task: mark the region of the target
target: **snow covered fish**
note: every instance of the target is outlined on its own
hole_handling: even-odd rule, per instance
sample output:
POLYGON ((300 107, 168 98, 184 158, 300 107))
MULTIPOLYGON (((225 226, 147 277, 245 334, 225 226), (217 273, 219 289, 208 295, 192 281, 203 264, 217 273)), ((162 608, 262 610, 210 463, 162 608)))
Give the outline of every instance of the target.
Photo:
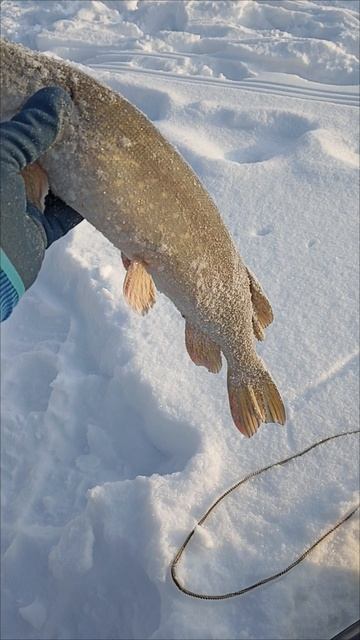
POLYGON ((1 119, 10 118, 36 90, 48 85, 60 85, 71 94, 74 104, 73 116, 54 146, 41 158, 40 163, 47 173, 51 190, 85 217, 117 247, 121 250, 127 271, 124 284, 124 293, 131 306, 141 313, 147 312, 155 302, 156 288, 171 299, 185 319, 185 340, 187 351, 195 364, 205 366, 209 371, 218 372, 221 367, 221 352, 226 357, 228 368, 227 382, 231 413, 238 429, 246 436, 251 437, 263 422, 285 423, 285 411, 279 392, 255 349, 254 338, 263 339, 264 329, 273 319, 271 307, 254 275, 244 265, 214 203, 190 167, 144 115, 126 100, 79 69, 55 58, 36 53, 16 44, 1 40, 1 119))

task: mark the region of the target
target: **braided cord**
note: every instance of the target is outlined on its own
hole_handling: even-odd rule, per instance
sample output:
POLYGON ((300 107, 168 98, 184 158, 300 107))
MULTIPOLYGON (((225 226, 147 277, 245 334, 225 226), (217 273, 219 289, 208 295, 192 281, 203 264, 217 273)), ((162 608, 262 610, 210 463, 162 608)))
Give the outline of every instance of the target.
POLYGON ((323 439, 311 445, 305 449, 282 460, 251 473, 224 492, 210 507, 198 522, 196 526, 189 534, 177 552, 171 564, 171 575, 174 582, 178 589, 187 595, 196 598, 206 600, 223 600, 242 595, 276 579, 284 575, 300 563, 324 540, 338 528, 353 516, 359 508, 360 504, 358 504, 338 522, 319 538, 288 566, 282 570, 256 582, 251 585, 233 592, 216 595, 200 594, 187 589, 180 581, 177 575, 177 566, 184 552, 195 532, 197 527, 203 524, 211 513, 218 505, 222 501, 235 490, 253 478, 275 467, 284 465, 290 461, 300 457, 311 451, 311 450, 332 440, 342 437, 359 433, 360 429, 333 435, 323 439))

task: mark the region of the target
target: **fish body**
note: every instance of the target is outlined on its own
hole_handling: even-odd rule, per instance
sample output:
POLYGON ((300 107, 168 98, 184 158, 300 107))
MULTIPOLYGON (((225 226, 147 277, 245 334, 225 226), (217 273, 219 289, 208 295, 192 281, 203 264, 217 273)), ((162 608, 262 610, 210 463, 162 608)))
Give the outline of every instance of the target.
POLYGON ((193 361, 215 372, 221 368, 221 352, 228 362, 228 386, 231 412, 236 426, 247 436, 252 436, 262 422, 285 422, 285 413, 280 396, 263 363, 256 353, 253 335, 262 340, 264 327, 272 321, 271 308, 258 282, 245 266, 215 204, 191 168, 144 115, 125 99, 79 69, 56 58, 43 55, 1 39, 1 120, 10 119, 34 92, 45 86, 58 85, 71 94, 74 106, 70 121, 65 124, 61 136, 39 162, 47 173, 51 191, 80 213, 122 251, 128 269, 125 290, 127 297, 145 311, 153 304, 155 287, 169 297, 186 320, 185 336, 187 349, 193 361))

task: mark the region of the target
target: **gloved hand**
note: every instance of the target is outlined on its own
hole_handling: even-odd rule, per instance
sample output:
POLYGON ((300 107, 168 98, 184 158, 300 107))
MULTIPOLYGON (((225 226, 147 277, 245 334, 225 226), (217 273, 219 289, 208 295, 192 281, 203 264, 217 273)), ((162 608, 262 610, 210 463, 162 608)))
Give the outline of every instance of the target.
POLYGON ((33 95, 26 103, 21 111, 11 121, 0 124, 0 175, 1 233, 1 261, 0 282, 1 304, 1 320, 7 318, 20 297, 31 285, 36 278, 43 260, 45 250, 55 240, 61 237, 82 220, 82 216, 48 191, 48 183, 46 173, 36 162, 56 141, 71 113, 73 107, 71 97, 61 87, 46 87, 33 95))

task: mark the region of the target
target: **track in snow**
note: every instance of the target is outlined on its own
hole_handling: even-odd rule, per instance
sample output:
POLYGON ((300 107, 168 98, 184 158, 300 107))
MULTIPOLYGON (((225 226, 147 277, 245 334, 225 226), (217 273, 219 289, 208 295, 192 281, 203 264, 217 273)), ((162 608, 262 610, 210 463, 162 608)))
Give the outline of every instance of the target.
MULTIPOLYGON (((166 71, 137 68, 121 60, 131 57, 135 53, 130 51, 114 52, 98 53, 96 57, 84 60, 83 64, 93 69, 123 74, 124 72, 137 73, 169 79, 182 82, 187 82, 212 86, 225 86, 260 93, 264 93, 305 100, 321 101, 348 106, 359 107, 359 95, 350 85, 346 91, 344 86, 338 87, 334 84, 334 89, 330 89, 328 84, 325 89, 319 84, 311 82, 311 85, 317 84, 316 88, 304 86, 305 82, 300 79, 298 84, 268 80, 261 78, 250 78, 242 80, 217 79, 199 75, 183 75, 166 71)), ((142 58, 170 59, 184 57, 179 54, 140 53, 142 58)))

